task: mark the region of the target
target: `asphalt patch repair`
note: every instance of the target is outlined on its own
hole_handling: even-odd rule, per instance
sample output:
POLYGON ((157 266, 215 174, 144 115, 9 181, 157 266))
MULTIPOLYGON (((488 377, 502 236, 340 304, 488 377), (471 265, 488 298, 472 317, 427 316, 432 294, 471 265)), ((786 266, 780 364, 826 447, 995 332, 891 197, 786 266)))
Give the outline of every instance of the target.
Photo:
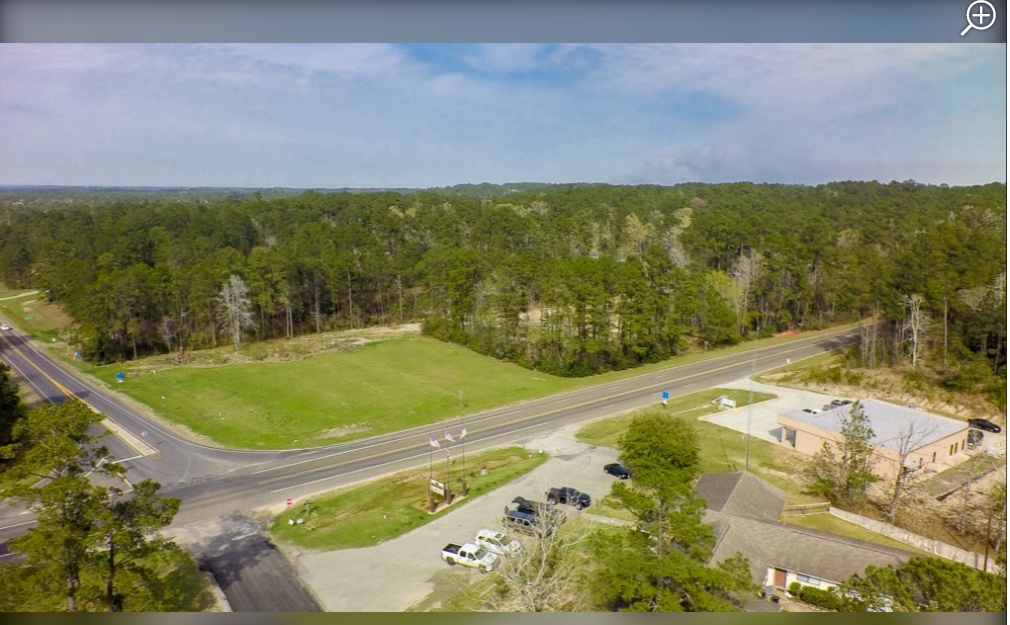
POLYGON ((202 566, 211 572, 235 612, 321 612, 321 608, 301 583, 296 572, 287 560, 262 534, 257 532, 243 535, 221 536, 205 552, 202 566))

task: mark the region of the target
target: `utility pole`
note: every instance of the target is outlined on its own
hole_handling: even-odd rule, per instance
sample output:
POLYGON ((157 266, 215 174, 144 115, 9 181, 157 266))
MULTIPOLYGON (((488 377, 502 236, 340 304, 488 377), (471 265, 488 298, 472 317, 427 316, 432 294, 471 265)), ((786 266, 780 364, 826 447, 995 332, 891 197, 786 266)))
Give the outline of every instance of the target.
POLYGON ((750 379, 750 386, 747 423, 747 430, 745 448, 745 472, 749 472, 749 460, 750 452, 751 432, 753 397, 753 392, 755 369, 756 350, 752 350, 752 369, 750 379))

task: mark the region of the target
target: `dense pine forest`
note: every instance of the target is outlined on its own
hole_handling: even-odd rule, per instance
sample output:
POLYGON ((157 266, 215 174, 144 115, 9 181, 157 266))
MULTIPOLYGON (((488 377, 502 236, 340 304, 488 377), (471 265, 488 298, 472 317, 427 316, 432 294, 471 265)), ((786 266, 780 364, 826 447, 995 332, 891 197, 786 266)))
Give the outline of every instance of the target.
POLYGON ((75 341, 90 361, 106 362, 262 339, 388 323, 422 322, 426 334, 557 375, 578 376, 662 360, 692 345, 715 346, 796 328, 809 329, 874 317, 884 322, 867 357, 890 362, 943 362, 951 384, 974 384, 987 377, 1006 381, 1006 184, 951 188, 907 182, 841 182, 817 186, 734 184, 657 186, 559 185, 471 185, 417 192, 365 191, 201 195, 99 196, 101 201, 69 203, 59 194, 36 194, 26 203, 14 188, 4 190, 0 216, 0 277, 11 287, 41 289, 76 321, 75 341))

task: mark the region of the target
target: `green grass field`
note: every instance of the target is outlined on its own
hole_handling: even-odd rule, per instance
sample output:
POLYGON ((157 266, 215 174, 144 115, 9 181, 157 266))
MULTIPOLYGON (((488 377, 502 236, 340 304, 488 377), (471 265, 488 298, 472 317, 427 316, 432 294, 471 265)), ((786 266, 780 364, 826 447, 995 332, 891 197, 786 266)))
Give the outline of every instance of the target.
POLYGON ((548 376, 425 337, 416 336, 369 343, 354 351, 332 352, 293 362, 240 364, 221 367, 181 367, 129 376, 123 384, 116 384, 115 372, 125 370, 120 364, 86 369, 113 387, 154 408, 161 415, 225 446, 244 448, 288 448, 309 447, 391 432, 550 394, 588 384, 588 380, 572 380, 548 376))
MULTIPOLYGON (((547 460, 549 455, 531 453, 518 446, 479 452, 467 457, 467 474, 468 496, 431 515, 422 507, 426 502, 426 486, 429 476, 427 468, 405 471, 389 477, 313 499, 310 503, 308 517, 304 516, 304 502, 295 502, 290 510, 278 516, 270 528, 271 533, 278 538, 305 548, 328 550, 371 546, 401 535, 442 516, 482 494, 499 487, 529 472, 547 460), (290 525, 289 520, 305 517, 305 524, 290 525), (487 467, 487 475, 480 475, 480 467, 487 467)), ((454 467, 456 474, 449 483, 455 492, 459 493, 459 467, 454 467)))
MULTIPOLYGON (((181 366, 155 371, 141 362, 131 368, 118 365, 81 368, 151 408, 163 417, 226 447, 270 449, 312 447, 386 433, 645 373, 657 365, 579 379, 561 378, 530 370, 426 337, 411 336, 368 343, 354 350, 324 352, 311 358, 282 362, 262 362, 214 367, 181 366), (119 370, 128 374, 125 383, 116 384, 115 375, 119 370)), ((682 364, 680 360, 670 360, 664 367, 682 364)))
POLYGON ((50 343, 54 338, 59 340, 62 332, 69 328, 69 319, 57 306, 47 303, 42 295, 36 294, 4 301, 0 301, 0 312, 17 328, 43 342, 50 343))
POLYGON ((849 522, 827 513, 812 514, 783 517, 782 521, 789 524, 823 531, 865 541, 884 546, 906 550, 918 555, 931 556, 931 554, 849 522))

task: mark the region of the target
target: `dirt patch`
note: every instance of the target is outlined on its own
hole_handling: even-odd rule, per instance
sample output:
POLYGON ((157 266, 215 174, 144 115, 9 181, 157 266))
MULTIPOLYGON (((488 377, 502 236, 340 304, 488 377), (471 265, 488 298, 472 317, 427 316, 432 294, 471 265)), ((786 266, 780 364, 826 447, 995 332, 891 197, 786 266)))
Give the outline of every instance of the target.
POLYGON ((128 376, 181 366, 197 368, 207 368, 263 362, 287 362, 307 359, 320 354, 335 351, 352 352, 369 343, 420 334, 420 324, 405 324, 397 326, 385 326, 303 335, 288 339, 275 339, 242 345, 238 351, 231 345, 189 352, 181 356, 178 352, 149 357, 127 364, 128 376))
POLYGON ((859 398, 869 396, 900 405, 912 404, 930 411, 962 418, 986 418, 999 423, 1006 423, 1006 413, 980 396, 933 388, 917 388, 906 380, 903 371, 890 369, 858 370, 862 377, 859 385, 813 382, 802 379, 803 372, 785 372, 760 376, 769 383, 843 397, 859 398))
POLYGON ((68 330, 73 325, 73 320, 58 306, 48 302, 43 298, 34 301, 23 303, 23 308, 26 312, 45 320, 61 334, 68 330))
POLYGON ((357 423, 351 425, 327 429, 314 436, 315 439, 324 439, 335 438, 367 431, 371 428, 368 423, 357 423))

